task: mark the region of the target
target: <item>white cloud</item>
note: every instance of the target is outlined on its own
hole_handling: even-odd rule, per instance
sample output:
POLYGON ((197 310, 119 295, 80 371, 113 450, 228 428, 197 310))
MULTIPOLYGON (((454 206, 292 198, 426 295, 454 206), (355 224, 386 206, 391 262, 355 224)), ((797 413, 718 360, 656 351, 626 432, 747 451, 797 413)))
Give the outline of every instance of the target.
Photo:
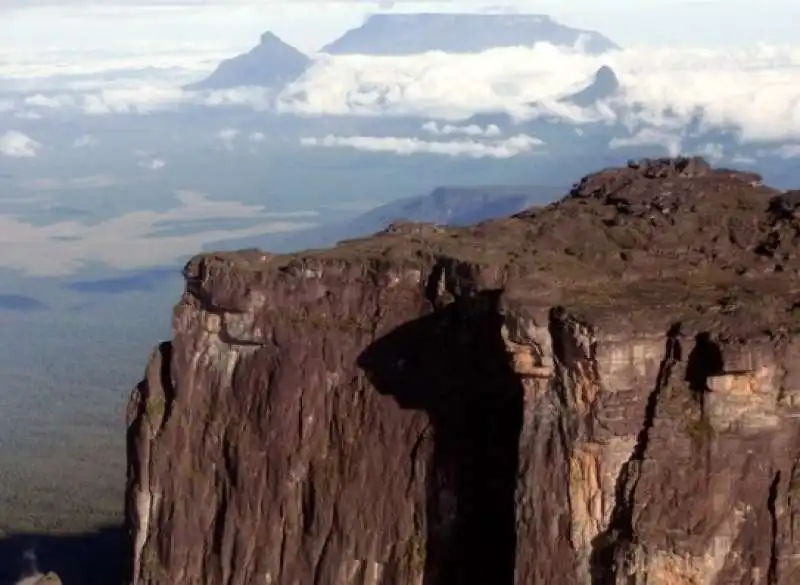
POLYGON ((757 164, 757 160, 754 158, 738 154, 731 157, 731 162, 737 165, 748 166, 757 164))
POLYGON ((774 154, 784 159, 800 158, 800 144, 787 144, 775 149, 774 154))
POLYGON ((725 151, 724 146, 718 143, 709 143, 704 145, 697 150, 697 153, 705 157, 713 163, 717 163, 723 159, 725 155, 725 151))
POLYGON ((34 112, 26 111, 22 110, 24 111, 19 111, 14 114, 15 118, 29 120, 37 120, 42 119, 43 116, 41 114, 34 112))
POLYGON ((249 135, 248 140, 251 142, 255 143, 264 142, 266 138, 264 133, 260 132, 253 132, 249 135))
POLYGON ((40 94, 35 94, 24 99, 24 104, 28 106, 33 106, 45 108, 60 108, 63 104, 57 97, 50 97, 40 94))
POLYGON ((609 143, 609 147, 613 149, 620 148, 640 146, 662 146, 666 148, 672 157, 681 154, 682 148, 682 140, 676 133, 659 129, 649 128, 643 128, 631 137, 621 138, 614 138, 609 143))
POLYGON ((226 150, 232 151, 234 147, 232 142, 240 135, 240 131, 234 128, 226 127, 221 130, 217 133, 216 137, 223 145, 226 150))
POLYGON ((600 65, 600 61, 574 50, 560 49, 543 43, 531 49, 522 47, 495 49, 472 55, 451 55, 438 52, 400 57, 346 56, 320 56, 308 72, 279 95, 277 106, 280 110, 308 114, 411 115, 433 117, 455 122, 466 118, 475 113, 504 111, 519 117, 528 117, 534 110, 530 103, 541 101, 565 112, 567 107, 556 103, 557 98, 580 88, 600 65))
POLYGON ((135 79, 157 83, 171 79, 176 86, 189 82, 211 69, 221 60, 230 57, 232 51, 195 43, 187 44, 182 47, 166 47, 161 43, 142 43, 138 47, 132 46, 116 51, 109 51, 109 45, 82 50, 63 45, 47 45, 30 47, 5 45, 7 59, 0 60, 0 70, 6 83, 11 82, 22 88, 26 85, 82 89, 88 89, 126 84, 130 86, 135 79))
POLYGON ((12 216, 0 216, 0 266, 18 270, 34 276, 64 276, 73 274, 85 264, 99 262, 106 263, 120 269, 132 269, 158 266, 198 251, 206 244, 227 239, 290 231, 315 226, 311 220, 315 214, 308 212, 281 214, 267 212, 264 207, 229 201, 210 201, 202 194, 190 191, 178 191, 175 195, 181 205, 163 212, 149 211, 133 212, 92 225, 69 221, 42 226, 31 225, 12 216), (222 230, 199 227, 196 232, 186 235, 171 235, 157 232, 173 222, 212 220, 258 220, 257 226, 222 230))
POLYGON ((363 151, 382 152, 389 152, 401 155, 408 155, 420 153, 436 154, 454 157, 488 158, 508 158, 532 151, 544 143, 539 139, 521 134, 501 141, 489 142, 479 142, 472 140, 438 141, 427 141, 416 138, 359 136, 345 137, 329 135, 323 138, 308 137, 300 139, 302 145, 312 147, 340 148, 345 147, 363 151))
POLYGON ((65 179, 57 178, 43 178, 26 181, 21 183, 24 187, 41 191, 62 191, 70 189, 82 189, 103 188, 119 184, 119 180, 112 175, 104 174, 93 175, 69 178, 65 179))
POLYGON ((73 144, 73 148, 85 148, 91 146, 97 145, 98 141, 95 137, 89 134, 85 134, 76 138, 73 144))
MULTIPOLYGON (((45 96, 41 94, 34 94, 22 100, 13 107, 19 111, 30 112, 40 116, 54 115, 63 112, 74 112, 95 115, 105 115, 119 113, 138 113, 143 114, 171 109, 189 104, 203 104, 211 98, 207 95, 197 96, 187 93, 176 87, 153 84, 139 83, 130 82, 131 86, 106 89, 93 88, 89 91, 61 91, 45 96)), ((208 105, 217 105, 209 102, 208 105)))
POLYGON ((146 169, 153 170, 158 170, 164 168, 166 165, 166 161, 160 158, 152 158, 139 161, 138 166, 146 169))
POLYGON ((151 82, 134 78, 116 87, 111 84, 98 81, 95 85, 103 85, 107 87, 93 86, 88 89, 63 88, 47 96, 37 93, 16 102, 10 100, 2 103, 4 111, 14 111, 18 117, 40 119, 45 116, 56 116, 63 112, 93 115, 129 114, 144 114, 177 109, 184 106, 195 105, 212 107, 223 106, 239 106, 251 108, 257 111, 265 111, 273 108, 274 99, 273 92, 265 88, 253 87, 241 87, 224 90, 196 92, 185 92, 175 85, 175 80, 151 82))
POLYGON ((240 131, 234 128, 226 127, 218 132, 217 136, 220 140, 224 141, 228 141, 232 140, 240 134, 240 131))
POLYGON ((501 134, 500 128, 496 125, 490 124, 485 127, 473 124, 465 126, 446 124, 439 126, 436 121, 430 121, 423 124, 421 129, 426 132, 435 135, 463 135, 477 137, 495 137, 501 134))
POLYGON ((266 88, 246 86, 239 87, 222 90, 198 92, 190 92, 184 95, 185 102, 199 105, 212 106, 241 106, 250 107, 258 111, 264 111, 273 109, 274 101, 274 91, 266 88))
POLYGON ((42 147, 40 143, 20 131, 11 130, 0 136, 0 155, 16 158, 25 158, 36 157, 42 147))

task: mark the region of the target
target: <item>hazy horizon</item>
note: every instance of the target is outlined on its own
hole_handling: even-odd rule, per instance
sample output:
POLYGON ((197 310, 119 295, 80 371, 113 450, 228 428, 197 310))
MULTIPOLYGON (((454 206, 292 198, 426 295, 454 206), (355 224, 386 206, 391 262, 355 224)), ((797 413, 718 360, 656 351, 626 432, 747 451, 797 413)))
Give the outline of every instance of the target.
POLYGON ((432 2, 401 1, 395 2, 360 0, 341 1, 221 0, 202 2, 195 0, 118 0, 114 1, 82 0, 9 0, 0 7, 6 14, 0 25, 0 48, 6 50, 15 44, 38 45, 45 38, 50 45, 57 30, 56 41, 79 47, 94 43, 107 48, 155 40, 163 46, 179 46, 189 43, 206 42, 238 53, 254 43, 262 32, 268 29, 305 52, 311 52, 360 24, 368 14, 414 12, 510 12, 548 15, 570 26, 598 30, 625 45, 713 46, 738 47, 762 43, 775 44, 792 44, 796 42, 791 16, 800 16, 800 7, 788 0, 764 0, 755 11, 745 0, 651 0, 646 3, 635 3, 628 0, 609 0, 601 6, 587 0, 498 0, 491 2, 457 0, 432 2), (113 29, 114 19, 125 27, 122 31, 113 29), (51 18, 60 21, 57 29, 52 28, 51 18), (169 35, 160 34, 164 29, 172 29, 169 35))

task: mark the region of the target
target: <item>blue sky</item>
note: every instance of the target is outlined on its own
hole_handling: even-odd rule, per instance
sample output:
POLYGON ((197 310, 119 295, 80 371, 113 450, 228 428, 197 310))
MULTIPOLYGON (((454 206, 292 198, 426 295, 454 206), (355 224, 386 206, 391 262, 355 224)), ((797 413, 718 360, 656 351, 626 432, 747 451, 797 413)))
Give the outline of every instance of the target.
MULTIPOLYGON (((0 12, 5 12, 0 20, 0 47, 14 46, 17 50, 51 48, 126 50, 132 45, 213 47, 237 49, 251 46, 263 30, 270 29, 304 51, 311 51, 358 24, 367 14, 381 9, 379 3, 366 1, 324 2, 253 0, 3 0, 0 12)), ((757 43, 786 44, 797 41, 795 24, 800 18, 800 4, 792 0, 760 0, 755 10, 753 0, 561 0, 498 1, 487 3, 460 0, 449 2, 395 2, 393 11, 480 11, 494 5, 508 9, 548 14, 567 24, 601 31, 622 45, 684 45, 717 47, 753 45, 757 43)))

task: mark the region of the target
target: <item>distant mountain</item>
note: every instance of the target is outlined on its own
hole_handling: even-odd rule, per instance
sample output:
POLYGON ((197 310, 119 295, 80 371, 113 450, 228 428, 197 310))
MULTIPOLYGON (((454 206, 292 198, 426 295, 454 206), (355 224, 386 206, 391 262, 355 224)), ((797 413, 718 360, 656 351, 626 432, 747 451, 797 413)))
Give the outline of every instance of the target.
POLYGON ((39 311, 47 308, 47 306, 39 300, 27 295, 13 294, 0 294, 0 311, 25 312, 39 311))
POLYGON ((171 278, 179 276, 180 272, 179 268, 180 262, 175 262, 175 266, 149 269, 131 272, 122 276, 117 276, 98 279, 83 280, 70 282, 65 285, 69 288, 79 293, 92 294, 126 294, 131 292, 152 290, 171 278))
POLYGON ((185 90, 215 90, 243 86, 273 87, 278 88, 300 76, 311 63, 311 58, 283 41, 271 32, 265 32, 260 39, 260 43, 247 53, 222 61, 212 74, 205 79, 186 86, 185 90))
POLYGON ((341 240, 369 235, 381 230, 394 221, 404 220, 454 226, 467 225, 489 219, 508 216, 535 205, 548 203, 569 189, 562 187, 520 185, 516 186, 438 187, 428 195, 406 198, 388 203, 347 221, 324 225, 312 229, 294 233, 282 241, 278 247, 281 251, 330 246, 341 240))
POLYGON ((584 108, 590 107, 603 100, 611 97, 618 92, 620 85, 615 73, 609 66, 602 66, 597 71, 592 82, 584 89, 563 99, 563 101, 584 108))
POLYGON ((617 49, 617 45, 600 33, 571 28, 543 15, 475 14, 445 14, 423 13, 419 14, 378 14, 370 16, 361 26, 346 32, 343 36, 322 48, 320 52, 332 54, 405 55, 436 51, 451 53, 474 53, 497 47, 530 46, 538 42, 548 42, 558 46, 571 46, 580 40, 587 52, 595 54, 617 49))

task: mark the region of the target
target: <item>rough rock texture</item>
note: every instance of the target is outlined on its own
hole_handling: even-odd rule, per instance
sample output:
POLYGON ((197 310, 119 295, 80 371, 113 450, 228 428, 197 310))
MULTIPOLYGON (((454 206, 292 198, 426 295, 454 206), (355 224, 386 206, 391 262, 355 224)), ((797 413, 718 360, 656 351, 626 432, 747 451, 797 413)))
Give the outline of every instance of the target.
POLYGON ((281 257, 254 251, 197 256, 186 267, 186 291, 174 312, 175 339, 159 346, 130 402, 128 510, 134 585, 534 585, 794 585, 800 581, 800 256, 800 192, 782 193, 764 186, 757 175, 711 169, 701 158, 638 162, 585 177, 561 202, 462 230, 401 222, 372 238, 342 243, 334 249, 281 257))

